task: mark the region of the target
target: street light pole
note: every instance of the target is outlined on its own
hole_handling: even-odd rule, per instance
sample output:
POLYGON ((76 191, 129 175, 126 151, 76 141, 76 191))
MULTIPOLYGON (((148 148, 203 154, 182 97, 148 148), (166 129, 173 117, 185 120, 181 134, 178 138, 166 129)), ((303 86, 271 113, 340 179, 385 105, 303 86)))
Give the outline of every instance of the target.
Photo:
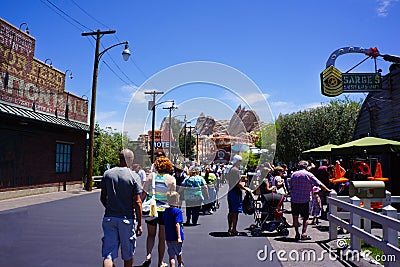
POLYGON ((127 61, 130 55, 128 48, 128 42, 122 42, 109 47, 100 53, 100 40, 103 35, 108 34, 113 34, 117 31, 114 30, 104 31, 97 30, 96 32, 91 32, 85 33, 85 32, 80 35, 85 36, 95 36, 96 42, 95 54, 94 63, 94 68, 92 82, 92 89, 90 119, 89 147, 88 158, 88 175, 87 180, 84 188, 88 191, 92 191, 93 160, 94 135, 95 119, 96 97, 97 86, 98 67, 101 56, 107 51, 112 48, 119 45, 125 44, 125 49, 122 53, 125 61, 127 61))
POLYGON ((152 103, 152 133, 151 150, 151 157, 150 155, 151 163, 155 162, 154 161, 154 151, 155 127, 155 112, 156 104, 155 102, 157 93, 158 94, 162 94, 165 92, 160 92, 153 90, 155 91, 145 92, 143 93, 146 94, 151 94, 153 97, 151 105, 152 103))

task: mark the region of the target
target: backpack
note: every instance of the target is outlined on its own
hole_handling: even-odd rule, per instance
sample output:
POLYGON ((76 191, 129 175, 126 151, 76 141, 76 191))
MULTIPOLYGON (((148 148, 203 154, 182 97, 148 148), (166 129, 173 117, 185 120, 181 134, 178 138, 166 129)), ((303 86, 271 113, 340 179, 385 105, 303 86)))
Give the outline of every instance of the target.
POLYGON ((250 215, 254 214, 255 210, 255 207, 252 194, 250 192, 246 192, 245 196, 242 203, 243 211, 246 215, 250 215))

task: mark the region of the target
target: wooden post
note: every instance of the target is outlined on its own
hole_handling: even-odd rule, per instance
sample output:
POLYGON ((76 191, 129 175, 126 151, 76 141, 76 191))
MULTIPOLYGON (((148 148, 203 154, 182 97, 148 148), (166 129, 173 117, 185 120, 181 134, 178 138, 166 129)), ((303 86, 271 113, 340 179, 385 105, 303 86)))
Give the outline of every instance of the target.
MULTIPOLYGON (((370 220, 366 218, 364 218, 364 230, 369 233, 371 233, 371 220, 370 220)), ((364 208, 368 210, 369 212, 371 209, 371 200, 369 199, 364 198, 363 200, 364 204, 364 208)))
MULTIPOLYGON (((383 231, 383 240, 392 245, 395 247, 398 247, 398 234, 396 230, 392 229, 388 226, 382 225, 383 231)), ((397 220, 397 210, 393 207, 391 205, 384 207, 382 210, 382 214, 395 219, 397 220)), ((394 266, 398 267, 400 265, 398 260, 394 262, 386 261, 383 266, 395 267, 394 266)))
POLYGON ((382 203, 383 208, 384 207, 390 205, 391 205, 391 192, 386 190, 385 193, 385 198, 382 203))
MULTIPOLYGON (((350 245, 352 250, 356 250, 361 251, 361 239, 354 234, 350 233, 350 245)), ((355 227, 360 228, 361 224, 360 220, 360 216, 353 212, 350 213, 350 218, 352 227, 355 227)), ((357 197, 355 196, 351 198, 350 199, 350 203, 355 206, 359 208, 361 200, 357 197)))
MULTIPOLYGON (((330 221, 329 230, 329 238, 330 240, 334 240, 337 239, 338 232, 337 229, 337 224, 334 223, 330 221)), ((329 208, 328 219, 330 214, 331 215, 337 216, 337 206, 336 206, 331 203, 329 203, 329 208)), ((336 191, 332 191, 331 193, 330 191, 329 197, 337 199, 337 195, 336 191)))

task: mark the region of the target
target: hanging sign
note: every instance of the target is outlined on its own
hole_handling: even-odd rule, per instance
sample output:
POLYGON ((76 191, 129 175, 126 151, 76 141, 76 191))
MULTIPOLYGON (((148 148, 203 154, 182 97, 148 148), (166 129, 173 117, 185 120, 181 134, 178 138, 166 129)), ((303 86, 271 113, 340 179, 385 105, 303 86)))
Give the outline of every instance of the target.
POLYGON ((364 92, 378 91, 382 89, 381 82, 381 75, 379 72, 371 73, 343 73, 334 66, 335 61, 339 55, 350 53, 362 53, 373 58, 379 57, 379 51, 375 48, 366 49, 359 47, 346 47, 334 51, 330 56, 326 64, 326 69, 320 74, 321 84, 321 93, 326 96, 332 97, 337 96, 343 93, 351 92, 355 92, 359 93, 364 92))

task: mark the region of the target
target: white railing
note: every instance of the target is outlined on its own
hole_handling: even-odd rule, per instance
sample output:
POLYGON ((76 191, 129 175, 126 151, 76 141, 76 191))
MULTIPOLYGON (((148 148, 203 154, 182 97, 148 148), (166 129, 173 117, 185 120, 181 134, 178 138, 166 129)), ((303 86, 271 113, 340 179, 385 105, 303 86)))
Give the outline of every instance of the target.
POLYGON ((397 200, 397 197, 391 197, 390 193, 386 195, 386 199, 371 199, 366 202, 382 202, 383 204, 382 214, 370 210, 369 205, 365 206, 365 199, 363 199, 364 203, 364 208, 359 207, 361 200, 357 197, 350 198, 350 203, 349 203, 338 197, 336 192, 332 192, 328 198, 329 210, 328 219, 330 223, 329 232, 329 236, 330 240, 337 239, 338 231, 338 225, 350 233, 350 249, 361 251, 361 240, 381 250, 387 255, 394 255, 398 259, 394 262, 385 262, 385 266, 399 266, 400 254, 400 250, 398 246, 398 232, 400 232, 400 222, 397 218, 397 210, 390 205, 390 200, 397 200), (370 224, 373 221, 381 225, 383 230, 383 237, 381 238, 371 234, 371 229, 370 224), (361 220, 364 220, 364 228, 366 225, 368 229, 361 229, 361 220), (338 212, 338 208, 339 208, 347 212, 338 212), (347 218, 350 222, 346 221, 347 218))

